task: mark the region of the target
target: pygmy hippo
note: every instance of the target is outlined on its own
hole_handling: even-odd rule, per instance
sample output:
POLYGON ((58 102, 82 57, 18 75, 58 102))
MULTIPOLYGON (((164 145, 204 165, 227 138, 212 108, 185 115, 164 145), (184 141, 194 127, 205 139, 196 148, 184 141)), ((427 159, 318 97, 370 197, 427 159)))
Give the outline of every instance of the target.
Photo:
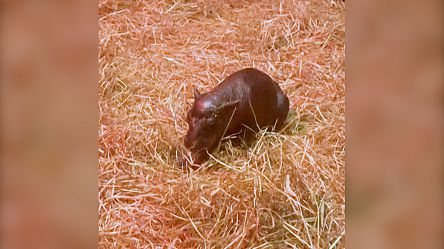
POLYGON ((224 136, 236 134, 236 135, 248 140, 252 138, 257 131, 264 128, 277 130, 282 127, 286 119, 289 109, 289 100, 277 83, 272 80, 268 75, 254 68, 248 68, 236 72, 230 75, 211 91, 202 94, 196 89, 194 89, 194 103, 192 107, 188 112, 186 117, 189 128, 184 140, 185 147, 190 151, 193 163, 198 165, 208 159, 208 153, 210 153, 217 147, 224 136))

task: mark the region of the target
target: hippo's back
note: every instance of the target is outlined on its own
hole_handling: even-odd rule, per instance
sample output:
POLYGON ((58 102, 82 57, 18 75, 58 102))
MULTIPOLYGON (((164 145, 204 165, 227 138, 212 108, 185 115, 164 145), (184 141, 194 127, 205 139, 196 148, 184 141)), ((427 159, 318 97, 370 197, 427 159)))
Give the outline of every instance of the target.
POLYGON ((247 68, 234 73, 225 79, 215 90, 219 87, 223 88, 235 97, 233 97, 240 100, 239 110, 237 110, 236 115, 242 126, 246 125, 252 129, 257 130, 266 127, 276 125, 279 117, 279 112, 280 102, 282 102, 282 92, 277 84, 266 74, 259 70, 252 68, 247 68))

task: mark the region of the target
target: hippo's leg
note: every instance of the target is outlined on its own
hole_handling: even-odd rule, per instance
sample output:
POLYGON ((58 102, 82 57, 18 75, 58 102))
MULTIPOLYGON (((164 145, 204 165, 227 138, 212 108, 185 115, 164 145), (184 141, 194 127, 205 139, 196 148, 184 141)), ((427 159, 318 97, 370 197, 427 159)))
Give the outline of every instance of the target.
POLYGON ((255 139, 256 131, 248 127, 245 127, 240 135, 242 143, 249 147, 255 139))

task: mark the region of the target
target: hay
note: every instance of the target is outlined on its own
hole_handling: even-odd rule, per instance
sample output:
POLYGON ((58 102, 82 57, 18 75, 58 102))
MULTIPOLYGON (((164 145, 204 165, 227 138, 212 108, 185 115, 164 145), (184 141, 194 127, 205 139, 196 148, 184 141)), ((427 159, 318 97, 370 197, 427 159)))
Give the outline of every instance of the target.
POLYGON ((99 39, 100 46, 99 57, 100 68, 99 97, 100 120, 99 139, 99 241, 101 248, 345 248, 345 103, 345 4, 341 1, 212 1, 208 0, 174 1, 128 1, 100 0, 99 5, 100 22, 99 39), (234 147, 230 141, 224 142, 203 167, 195 171, 185 171, 175 164, 182 137, 186 132, 185 114, 192 101, 192 86, 204 91, 209 90, 232 72, 246 67, 254 67, 264 71, 277 81, 290 98, 291 108, 285 129, 280 133, 262 132, 257 135, 257 141, 249 147, 234 147))

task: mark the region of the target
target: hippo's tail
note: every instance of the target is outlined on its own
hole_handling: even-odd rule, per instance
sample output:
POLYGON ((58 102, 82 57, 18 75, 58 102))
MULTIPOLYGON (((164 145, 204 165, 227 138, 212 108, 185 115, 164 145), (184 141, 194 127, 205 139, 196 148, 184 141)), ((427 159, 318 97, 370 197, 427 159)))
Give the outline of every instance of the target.
POLYGON ((276 126, 276 130, 278 130, 282 127, 286 120, 289 110, 289 100, 287 96, 285 94, 280 87, 278 83, 274 82, 276 84, 274 84, 277 94, 277 106, 278 114, 276 126))

